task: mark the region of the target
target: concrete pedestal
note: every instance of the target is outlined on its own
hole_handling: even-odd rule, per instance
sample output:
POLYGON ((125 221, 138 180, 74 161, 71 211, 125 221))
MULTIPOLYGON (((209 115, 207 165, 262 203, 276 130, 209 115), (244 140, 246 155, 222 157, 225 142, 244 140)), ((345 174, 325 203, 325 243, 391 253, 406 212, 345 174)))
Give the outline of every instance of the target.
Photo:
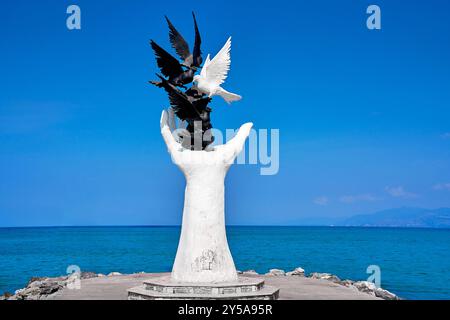
POLYGON ((221 300, 274 300, 278 299, 279 293, 279 289, 269 286, 264 286, 264 280, 259 278, 238 277, 237 281, 214 283, 185 283, 173 281, 170 276, 164 276, 153 279, 144 281, 142 285, 128 290, 128 299, 131 300, 221 300))

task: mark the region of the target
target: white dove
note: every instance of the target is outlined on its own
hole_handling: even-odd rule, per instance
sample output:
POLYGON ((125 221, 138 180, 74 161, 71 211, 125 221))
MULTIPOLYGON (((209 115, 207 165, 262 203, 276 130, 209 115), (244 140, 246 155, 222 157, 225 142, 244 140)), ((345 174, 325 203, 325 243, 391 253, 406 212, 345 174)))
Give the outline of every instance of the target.
POLYGON ((193 83, 197 83, 197 87, 199 91, 211 97, 215 95, 219 95, 229 104, 233 101, 241 100, 241 96, 227 91, 220 86, 227 77, 227 74, 230 68, 231 60, 230 56, 231 44, 231 38, 230 36, 222 48, 211 61, 209 53, 201 70, 200 75, 195 75, 193 79, 193 83))

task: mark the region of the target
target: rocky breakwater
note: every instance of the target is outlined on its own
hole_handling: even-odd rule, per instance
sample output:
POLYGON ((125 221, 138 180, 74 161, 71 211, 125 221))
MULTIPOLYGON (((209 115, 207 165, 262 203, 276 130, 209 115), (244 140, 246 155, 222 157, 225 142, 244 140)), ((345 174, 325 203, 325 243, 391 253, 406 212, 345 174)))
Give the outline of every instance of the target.
POLYGON ((398 296, 392 293, 387 290, 377 287, 374 283, 367 281, 356 281, 345 279, 347 280, 341 280, 338 276, 327 273, 311 273, 309 278, 327 280, 368 294, 378 297, 385 300, 402 300, 398 296))
MULTIPOLYGON (((329 273, 322 273, 314 272, 309 275, 309 278, 314 279, 330 281, 339 285, 343 286, 386 300, 401 300, 398 296, 393 293, 381 288, 377 288, 374 283, 368 281, 364 281, 342 280, 337 276, 333 274, 329 273)), ((265 274, 266 276, 283 277, 306 277, 305 272, 303 268, 298 267, 291 271, 287 272, 283 270, 279 269, 271 269, 265 274)), ((254 270, 250 270, 246 271, 240 273, 242 274, 257 275, 258 273, 254 270)))
MULTIPOLYGON (((364 281, 342 280, 337 276, 329 273, 311 273, 308 278, 330 281, 336 284, 348 287, 355 290, 380 298, 386 300, 401 300, 398 296, 393 293, 381 288, 376 287, 374 283, 368 281, 364 281)), ((267 276, 296 276, 305 277, 305 270, 301 266, 291 271, 287 272, 280 269, 270 269, 268 273, 264 274, 267 276)), ((243 272, 243 274, 253 274, 257 273, 253 270, 243 272)))
MULTIPOLYGON (((49 277, 32 277, 29 281, 26 287, 15 291, 15 293, 4 293, 0 298, 0 300, 45 300, 64 288, 76 288, 80 280, 103 276, 105 275, 89 272, 84 272, 78 273, 76 272, 69 275, 51 278, 49 277)), ((120 273, 112 273, 109 275, 115 275, 120 273)))

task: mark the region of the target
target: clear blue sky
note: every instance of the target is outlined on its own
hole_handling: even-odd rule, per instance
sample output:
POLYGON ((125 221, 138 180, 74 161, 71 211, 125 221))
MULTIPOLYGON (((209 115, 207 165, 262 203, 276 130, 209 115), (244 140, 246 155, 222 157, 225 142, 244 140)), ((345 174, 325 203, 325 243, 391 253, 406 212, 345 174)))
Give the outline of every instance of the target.
POLYGON ((168 99, 163 92, 146 84, 157 70, 149 42, 151 38, 168 48, 167 30, 163 16, 167 14, 188 40, 192 41, 191 9, 196 12, 203 39, 203 53, 216 53, 229 35, 233 36, 232 65, 225 87, 242 95, 244 100, 229 106, 216 98, 213 102, 212 124, 219 129, 234 128, 247 121, 253 121, 256 128, 280 128, 280 172, 274 176, 260 176, 258 166, 234 166, 227 177, 227 222, 231 224, 296 224, 309 217, 341 217, 401 206, 443 207, 450 203, 450 160, 450 3, 446 1, 284 1, 85 1, 37 1, 7 0, 0 3, 0 36, 2 43, 0 54, 0 226, 179 224, 181 219, 185 178, 170 161, 159 132, 159 116, 168 99), (70 32, 66 27, 66 7, 77 3, 82 9, 82 30, 70 32), (366 9, 369 4, 378 4, 382 11, 382 31, 369 31, 366 27, 366 9))

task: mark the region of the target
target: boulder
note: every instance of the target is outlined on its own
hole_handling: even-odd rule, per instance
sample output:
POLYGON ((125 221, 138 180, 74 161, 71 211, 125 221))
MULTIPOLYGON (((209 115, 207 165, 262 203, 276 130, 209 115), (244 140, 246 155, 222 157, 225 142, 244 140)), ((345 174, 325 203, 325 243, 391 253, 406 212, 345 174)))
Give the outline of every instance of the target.
POLYGON ((286 276, 286 274, 284 270, 278 269, 270 269, 268 273, 266 273, 266 275, 271 276, 286 276))
POLYGON ((363 292, 380 298, 386 300, 400 300, 400 298, 396 295, 392 293, 387 290, 381 288, 377 288, 375 284, 371 282, 365 281, 358 281, 352 285, 356 288, 361 292, 363 292))
POLYGON ((40 291, 39 290, 39 295, 49 295, 54 293, 63 288, 63 284, 61 282, 57 281, 47 281, 43 283, 43 285, 39 287, 40 291))
POLYGON ((81 277, 79 278, 84 279, 88 279, 98 277, 98 275, 96 273, 92 272, 81 272, 81 277))
POLYGON ((353 283, 353 286, 357 288, 360 292, 362 292, 375 296, 376 287, 374 283, 366 281, 360 281, 353 283))
POLYGON ((344 280, 339 283, 342 285, 348 287, 352 287, 354 285, 354 281, 350 280, 346 279, 348 280, 344 280))
POLYGON ((392 293, 387 290, 385 290, 381 288, 377 288, 375 292, 375 294, 376 296, 385 300, 400 300, 400 298, 396 295, 392 293))
POLYGON ((1 297, 0 295, 0 300, 7 300, 11 298, 12 296, 13 298, 13 294, 9 292, 4 292, 4 293, 1 297))
POLYGON ((80 280, 81 282, 81 273, 77 272, 75 272, 69 275, 64 283, 65 286, 69 289, 80 289, 81 285, 80 280))
POLYGON ((286 273, 287 276, 297 276, 304 277, 305 275, 305 270, 303 268, 299 267, 296 268, 292 271, 286 273))
POLYGON ((310 278, 315 279, 320 279, 329 281, 340 284, 341 282, 340 278, 335 275, 334 275, 327 273, 311 273, 310 276, 310 278))
POLYGON ((119 272, 112 272, 107 275, 109 276, 118 276, 123 275, 119 272))
POLYGON ((31 277, 27 284, 27 286, 28 286, 32 283, 36 281, 42 281, 46 279, 45 277, 31 277))
POLYGON ((34 277, 29 280, 26 287, 15 291, 14 295, 8 296, 7 299, 10 300, 39 300, 44 298, 55 293, 60 290, 66 286, 66 282, 69 277, 67 276, 61 276, 63 277, 48 278, 38 277, 34 277))

